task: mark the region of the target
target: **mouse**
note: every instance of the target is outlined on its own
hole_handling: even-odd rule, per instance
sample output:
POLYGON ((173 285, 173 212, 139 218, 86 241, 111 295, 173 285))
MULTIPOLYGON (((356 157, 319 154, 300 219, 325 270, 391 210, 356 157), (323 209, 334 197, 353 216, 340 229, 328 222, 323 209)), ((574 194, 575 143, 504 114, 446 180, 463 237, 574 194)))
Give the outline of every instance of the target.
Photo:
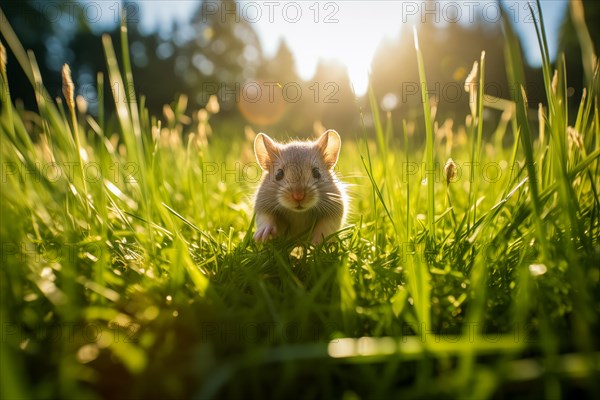
POLYGON ((293 141, 286 143, 279 143, 264 133, 259 133, 254 140, 254 150, 257 161, 263 172, 263 176, 255 196, 255 207, 256 229, 253 239, 258 242, 264 242, 274 237, 287 237, 298 238, 311 232, 312 244, 319 244, 341 228, 346 215, 347 201, 343 183, 339 180, 334 171, 341 150, 341 137, 335 130, 327 130, 316 141, 293 141))

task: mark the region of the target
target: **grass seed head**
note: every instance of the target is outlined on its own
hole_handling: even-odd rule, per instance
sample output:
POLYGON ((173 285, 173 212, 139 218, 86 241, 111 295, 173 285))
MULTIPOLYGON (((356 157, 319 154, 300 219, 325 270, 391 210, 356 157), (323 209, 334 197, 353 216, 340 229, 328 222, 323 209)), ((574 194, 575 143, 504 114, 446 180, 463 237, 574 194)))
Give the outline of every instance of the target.
POLYGON ((216 114, 220 111, 220 107, 217 96, 215 95, 211 95, 207 103, 206 107, 206 111, 211 114, 216 114))
POLYGON ((545 143, 545 115, 544 108, 542 103, 539 103, 538 108, 539 133, 539 139, 541 144, 545 143))
POLYGON ((558 86, 558 71, 556 70, 555 69, 551 84, 553 94, 556 95, 558 86))
POLYGON ((581 134, 573 127, 568 125, 567 129, 569 148, 570 152, 573 147, 574 146, 581 151, 584 147, 583 138, 581 134))
POLYGON ((476 112, 477 104, 477 91, 478 67, 479 64, 478 61, 475 61, 471 70, 465 81, 464 88, 466 92, 470 94, 469 99, 469 103, 472 115, 475 116, 476 112))
POLYGON ((72 78, 70 67, 66 64, 64 64, 62 70, 63 92, 66 102, 68 107, 73 110, 75 105, 74 98, 74 84, 72 78))
POLYGON ((452 158, 449 158, 446 163, 444 169, 447 184, 448 184, 456 177, 457 173, 457 166, 455 162, 454 162, 452 158))
POLYGON ((526 109, 528 106, 528 101, 527 94, 525 89, 522 84, 520 88, 521 90, 521 92, 522 98, 526 109))
POLYGON ((87 112, 88 108, 88 103, 86 99, 81 95, 77 95, 75 99, 77 105, 77 109, 83 114, 85 114, 87 112))
POLYGON ((6 72, 7 56, 6 49, 1 41, 0 42, 0 71, 2 75, 3 78, 6 79, 6 72))

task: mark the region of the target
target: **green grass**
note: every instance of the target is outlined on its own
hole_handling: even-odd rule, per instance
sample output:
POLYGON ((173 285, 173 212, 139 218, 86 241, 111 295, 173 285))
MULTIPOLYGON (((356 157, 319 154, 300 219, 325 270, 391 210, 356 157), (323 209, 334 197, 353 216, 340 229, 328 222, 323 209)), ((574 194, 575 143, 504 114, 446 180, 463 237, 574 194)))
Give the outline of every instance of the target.
MULTIPOLYGON (((469 123, 455 122, 452 135, 433 122, 429 98, 423 96, 424 120, 394 121, 381 119, 371 92, 375 131, 344 132, 339 170, 351 186, 351 212, 348 224, 331 242, 317 247, 275 240, 259 247, 252 240, 253 220, 251 195, 258 182, 250 140, 241 133, 216 131, 206 140, 209 121, 184 127, 180 117, 189 111, 185 97, 171 105, 172 116, 152 118, 134 93, 107 90, 133 84, 125 27, 122 31, 121 64, 108 37, 103 38, 109 76, 98 75, 99 98, 113 98, 115 111, 100 109, 97 117, 72 111, 59 99, 50 99, 43 86, 34 55, 23 50, 7 23, 2 25, 3 36, 29 78, 38 96, 38 113, 31 113, 8 101, 10 78, 2 73, 1 150, 2 180, 1 359, 1 398, 222 398, 226 397, 387 398, 450 398, 599 396, 600 228, 600 128, 597 67, 576 115, 568 115, 564 60, 558 59, 555 84, 542 23, 536 27, 544 59, 547 105, 542 116, 545 135, 537 135, 524 91, 516 90, 514 100, 498 102, 484 96, 485 57, 480 57, 476 103, 469 123), (485 126, 482 111, 492 104, 508 117, 497 126, 485 126), (459 175, 447 184, 442 168, 450 155, 459 164, 459 175), (426 134, 425 149, 411 135, 416 123, 426 134), (506 135, 513 135, 513 148, 499 148, 506 135)), ((506 23, 507 72, 515 88, 524 86, 523 64, 515 35, 506 23)), ((422 88, 427 85, 422 54, 417 51, 422 88)))

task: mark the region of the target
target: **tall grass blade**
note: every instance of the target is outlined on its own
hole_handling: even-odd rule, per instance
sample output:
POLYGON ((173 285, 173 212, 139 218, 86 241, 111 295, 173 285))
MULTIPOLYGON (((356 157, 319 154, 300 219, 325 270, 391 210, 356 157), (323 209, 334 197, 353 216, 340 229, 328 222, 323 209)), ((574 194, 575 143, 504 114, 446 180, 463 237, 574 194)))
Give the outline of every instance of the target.
POLYGON ((417 58, 424 115, 424 121, 426 132, 426 165, 425 174, 427 181, 427 220, 428 236, 432 244, 435 242, 435 178, 434 147, 433 122, 431 119, 431 107, 429 98, 423 57, 421 49, 419 45, 418 34, 415 26, 413 27, 414 43, 417 54, 417 58))
POLYGON ((582 0, 570 0, 569 2, 571 19, 582 50, 582 63, 584 70, 587 85, 595 88, 594 90, 598 91, 598 80, 594 78, 594 72, 597 68, 598 64, 598 58, 593 41, 589 32, 585 18, 585 14, 582 0))
POLYGON ((525 157, 526 169, 529 177, 528 183, 534 216, 535 230, 544 260, 550 261, 547 239, 544 233, 545 229, 541 217, 541 213, 542 207, 540 202, 538 190, 537 175, 535 168, 535 158, 533 152, 532 138, 527 115, 527 102, 524 87, 525 83, 525 79, 521 49, 517 38, 511 26, 506 13, 503 13, 503 25, 506 39, 505 52, 507 63, 507 70, 511 84, 515 89, 513 93, 516 106, 516 118, 520 141, 525 157))

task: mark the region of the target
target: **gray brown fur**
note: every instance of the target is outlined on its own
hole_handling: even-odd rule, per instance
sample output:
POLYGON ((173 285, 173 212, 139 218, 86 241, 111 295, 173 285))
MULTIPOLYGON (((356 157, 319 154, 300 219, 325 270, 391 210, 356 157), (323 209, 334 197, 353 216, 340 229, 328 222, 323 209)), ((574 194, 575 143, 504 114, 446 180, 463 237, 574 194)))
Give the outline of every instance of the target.
POLYGON ((259 134, 255 140, 255 153, 263 171, 263 178, 255 197, 255 208, 257 228, 254 238, 258 241, 265 241, 271 237, 281 235, 291 237, 296 237, 312 230, 312 242, 317 243, 341 228, 346 210, 346 197, 343 184, 337 178, 333 170, 338 157, 341 143, 338 133, 330 130, 324 133, 316 142, 293 142, 286 144, 278 144, 264 134, 259 134), (279 170, 283 171, 283 178, 277 181, 276 177, 279 170), (315 167, 320 175, 317 179, 313 174, 315 167))

